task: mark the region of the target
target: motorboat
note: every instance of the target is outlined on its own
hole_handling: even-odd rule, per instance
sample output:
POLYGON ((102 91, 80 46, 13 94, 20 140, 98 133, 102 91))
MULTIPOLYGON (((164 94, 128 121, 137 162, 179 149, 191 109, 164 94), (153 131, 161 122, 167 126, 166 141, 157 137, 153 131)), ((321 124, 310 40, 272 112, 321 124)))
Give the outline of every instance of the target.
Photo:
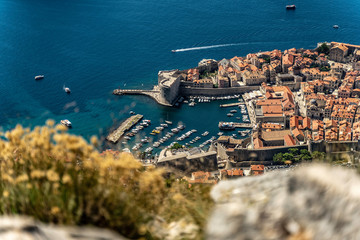
POLYGON ((165 120, 165 123, 171 125, 173 124, 172 121, 165 120))
POLYGON ((289 10, 295 10, 296 8, 296 6, 294 5, 286 5, 286 9, 289 10))
POLYGON ((237 111, 238 110, 234 109, 229 112, 231 113, 237 113, 237 111))
POLYGON ((219 128, 223 130, 231 130, 235 129, 235 127, 233 123, 231 122, 220 122, 219 124, 219 128))
POLYGON ((60 123, 65 126, 70 128, 71 126, 72 128, 72 123, 67 119, 63 119, 65 120, 61 120, 60 123))
POLYGON ((202 136, 206 136, 210 133, 207 131, 206 131, 202 134, 202 136))
POLYGON ((171 52, 173 52, 174 53, 178 51, 175 50, 171 50, 171 52))
POLYGON ((35 75, 35 80, 40 80, 44 78, 44 75, 37 75, 36 77, 35 75))
POLYGON ((64 91, 69 94, 71 93, 71 92, 70 88, 66 87, 65 86, 64 91))
POLYGON ((338 29, 340 27, 337 25, 333 25, 334 30, 335 29, 338 29))
POLYGON ((231 113, 228 113, 227 116, 230 117, 235 116, 231 113))

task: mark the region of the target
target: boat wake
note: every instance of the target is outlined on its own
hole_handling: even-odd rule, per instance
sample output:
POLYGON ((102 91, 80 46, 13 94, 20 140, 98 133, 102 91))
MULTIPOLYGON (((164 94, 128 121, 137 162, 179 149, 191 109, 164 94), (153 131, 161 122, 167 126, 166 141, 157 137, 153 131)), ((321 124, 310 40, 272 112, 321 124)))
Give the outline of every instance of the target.
POLYGON ((185 48, 173 50, 170 51, 175 52, 180 52, 191 51, 209 49, 214 48, 227 47, 231 46, 250 45, 254 45, 273 44, 280 44, 291 43, 293 44, 298 43, 302 43, 302 44, 310 42, 311 41, 278 41, 276 42, 254 42, 236 43, 224 44, 205 46, 197 47, 185 48))
POLYGON ((197 47, 187 48, 172 50, 172 52, 181 52, 190 51, 199 50, 215 48, 226 47, 230 46, 245 45, 250 44, 248 43, 232 43, 230 44, 223 44, 215 45, 205 46, 197 47))

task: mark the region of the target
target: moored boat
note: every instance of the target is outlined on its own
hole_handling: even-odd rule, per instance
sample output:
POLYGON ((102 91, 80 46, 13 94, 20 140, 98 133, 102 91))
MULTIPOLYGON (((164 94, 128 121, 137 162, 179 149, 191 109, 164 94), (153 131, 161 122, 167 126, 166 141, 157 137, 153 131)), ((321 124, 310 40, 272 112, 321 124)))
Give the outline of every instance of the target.
POLYGON ((71 126, 72 128, 72 123, 67 119, 63 119, 65 120, 61 120, 60 123, 65 126, 70 128, 71 126))

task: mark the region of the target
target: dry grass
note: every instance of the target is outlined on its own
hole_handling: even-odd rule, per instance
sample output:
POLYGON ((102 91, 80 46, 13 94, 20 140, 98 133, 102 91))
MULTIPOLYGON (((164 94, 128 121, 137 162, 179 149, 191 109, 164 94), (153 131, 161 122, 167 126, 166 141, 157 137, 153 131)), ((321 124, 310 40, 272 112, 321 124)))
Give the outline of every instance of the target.
MULTIPOLYGON (((94 146, 97 141, 95 137, 91 139, 92 144, 88 144, 82 137, 67 134, 63 126, 54 126, 54 122, 50 120, 45 127, 37 127, 32 131, 18 126, 11 131, 5 133, 5 139, 0 140, 0 162, 1 166, 0 177, 0 214, 23 214, 33 216, 41 221, 77 225, 89 224, 113 229, 128 237, 135 238, 144 237, 148 239, 155 236, 151 229, 146 226, 156 216, 160 216, 167 222, 185 219, 203 229, 212 204, 209 195, 209 187, 203 186, 196 186, 189 189, 186 182, 165 180, 160 170, 153 168, 144 169, 141 163, 128 154, 124 153, 117 158, 110 154, 101 156, 94 146)), ((202 230, 197 233, 196 238, 202 238, 202 230)))

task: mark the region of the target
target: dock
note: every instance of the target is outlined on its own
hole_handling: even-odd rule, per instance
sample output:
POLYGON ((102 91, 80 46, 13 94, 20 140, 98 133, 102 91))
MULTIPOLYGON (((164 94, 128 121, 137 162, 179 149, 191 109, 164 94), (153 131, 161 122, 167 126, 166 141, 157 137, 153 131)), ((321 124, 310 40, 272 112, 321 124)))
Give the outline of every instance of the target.
POLYGON ((123 122, 122 122, 120 126, 106 137, 107 140, 111 142, 115 143, 121 138, 124 133, 130 129, 136 124, 143 118, 143 115, 138 114, 130 117, 123 122))
MULTIPOLYGON (((240 123, 232 122, 232 125, 236 128, 252 128, 252 124, 250 123, 240 123)), ((224 123, 226 123, 231 124, 228 122, 219 122, 219 126, 224 123)))
POLYGON ((224 108, 225 107, 229 107, 238 106, 242 104, 245 104, 241 102, 237 102, 235 103, 223 104, 219 106, 224 108))

